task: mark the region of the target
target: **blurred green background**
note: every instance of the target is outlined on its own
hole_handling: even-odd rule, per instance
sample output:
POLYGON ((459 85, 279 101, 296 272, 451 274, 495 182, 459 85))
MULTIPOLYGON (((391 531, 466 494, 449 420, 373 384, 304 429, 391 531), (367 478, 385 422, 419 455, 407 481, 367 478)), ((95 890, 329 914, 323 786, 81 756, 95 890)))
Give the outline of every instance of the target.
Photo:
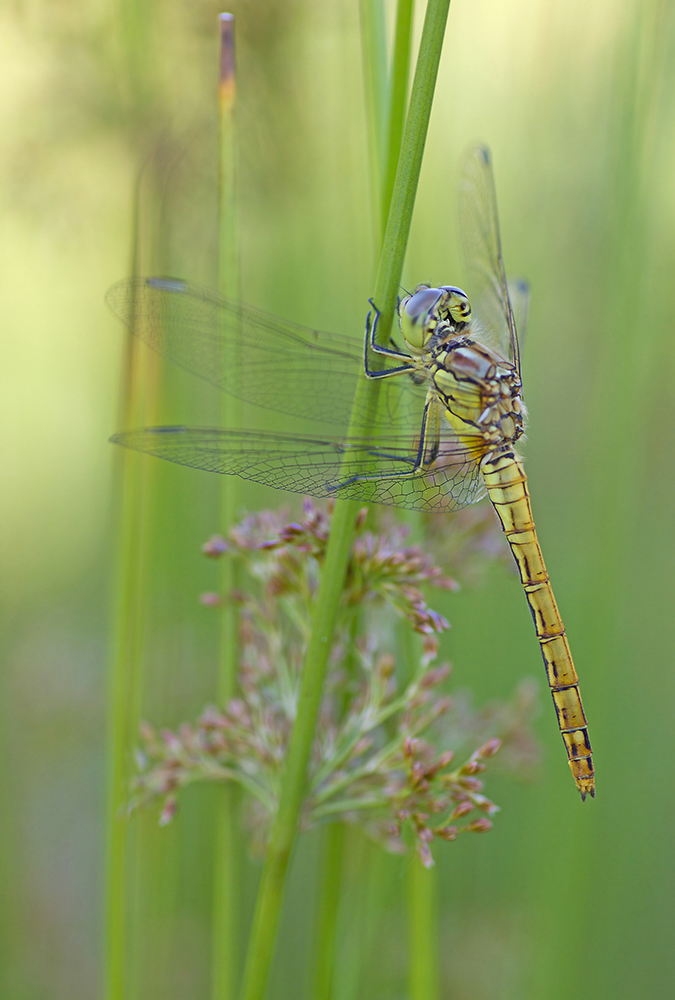
MULTIPOLYGON (((670 997, 675 989, 673 824, 674 814, 673 525, 675 337, 675 12, 667 0, 453 0, 404 281, 463 282, 456 216, 457 163, 472 140, 487 141, 493 150, 507 270, 530 279, 533 297, 522 366, 531 422, 525 454, 539 533, 575 656, 595 751, 599 797, 582 807, 567 768, 525 602, 513 575, 496 565, 481 587, 450 595, 441 608, 453 624, 443 650, 454 662, 454 685, 472 688, 481 700, 507 695, 524 675, 542 679, 542 711, 536 725, 544 750, 541 782, 524 785, 491 778, 489 792, 503 808, 489 837, 463 839, 439 852, 443 995, 461 1000, 670 997)), ((216 281, 216 4, 210 1, 14 0, 0 11, 0 268, 2 460, 2 769, 0 995, 8 1000, 89 1000, 100 991, 105 795, 105 714, 115 556, 115 460, 107 436, 118 428, 124 333, 102 302, 107 285, 130 271, 134 190, 140 167, 142 256, 151 269, 213 285, 216 281)), ((243 298, 299 323, 361 335, 375 264, 357 0, 249 0, 234 4, 239 42, 241 258, 243 298)), ((217 587, 216 570, 199 553, 200 542, 219 528, 217 478, 145 459, 147 532, 142 547, 142 713, 171 725, 214 698, 216 623, 196 595, 217 587)), ((213 802, 208 790, 192 789, 174 826, 158 831, 154 813, 133 821, 134 997, 207 998, 213 802)), ((357 862, 345 888, 340 999, 405 997, 401 859, 372 856, 373 892, 357 862), (357 910, 368 933, 349 934, 357 910)), ((309 835, 296 859, 271 997, 302 997, 313 916, 316 843, 309 835)), ((216 423, 220 404, 216 392, 147 361, 163 388, 152 421, 216 423)), ((280 494, 246 486, 246 504, 279 506, 280 494)))

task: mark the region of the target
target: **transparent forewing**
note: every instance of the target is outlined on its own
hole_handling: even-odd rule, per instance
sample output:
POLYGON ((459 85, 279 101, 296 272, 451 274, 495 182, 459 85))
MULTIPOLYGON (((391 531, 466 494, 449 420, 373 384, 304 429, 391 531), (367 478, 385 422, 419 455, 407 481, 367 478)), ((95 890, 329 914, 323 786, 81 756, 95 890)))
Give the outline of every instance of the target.
MULTIPOLYGON (((109 290, 107 300, 114 313, 125 322, 136 336, 178 365, 246 401, 290 415, 324 422, 346 429, 352 409, 358 379, 364 378, 362 340, 312 330, 283 320, 236 302, 229 301, 211 290, 172 278, 140 278, 120 281, 109 290)), ((405 376, 383 390, 383 410, 402 425, 420 418, 426 392, 405 376)))
POLYGON ((519 370, 519 353, 516 329, 511 309, 502 256, 495 188, 490 153, 486 148, 478 147, 470 152, 464 162, 460 183, 460 222, 469 280, 466 290, 477 317, 481 323, 495 338, 496 345, 519 370))
POLYGON ((433 465, 423 474, 410 474, 418 452, 418 442, 393 436, 376 439, 300 437, 260 432, 178 427, 158 427, 117 434, 111 440, 126 447, 198 469, 241 477, 266 485, 317 497, 343 497, 427 511, 453 511, 478 500, 484 495, 479 453, 462 445, 450 433, 436 440, 433 465))

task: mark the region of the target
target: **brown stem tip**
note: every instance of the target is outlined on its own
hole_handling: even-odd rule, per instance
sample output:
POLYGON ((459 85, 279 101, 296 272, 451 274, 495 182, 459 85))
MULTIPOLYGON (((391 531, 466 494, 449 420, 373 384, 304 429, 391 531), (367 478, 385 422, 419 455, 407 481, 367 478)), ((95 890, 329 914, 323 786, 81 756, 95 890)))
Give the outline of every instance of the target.
POLYGON ((219 87, 219 98, 222 106, 231 107, 234 103, 236 91, 235 54, 234 25, 234 15, 222 12, 219 16, 220 36, 220 64, 219 87))

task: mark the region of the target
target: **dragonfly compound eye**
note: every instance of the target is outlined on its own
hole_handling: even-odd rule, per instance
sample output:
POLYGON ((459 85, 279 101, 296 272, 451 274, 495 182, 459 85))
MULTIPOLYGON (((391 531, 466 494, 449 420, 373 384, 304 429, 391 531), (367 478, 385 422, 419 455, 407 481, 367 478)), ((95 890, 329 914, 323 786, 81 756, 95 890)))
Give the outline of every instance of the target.
POLYGON ((441 290, 445 295, 445 300, 439 304, 439 313, 445 318, 449 318, 456 324, 469 322, 471 315, 471 308, 468 297, 463 290, 455 286, 442 286, 441 290))
POLYGON ((443 292, 438 288, 432 288, 424 286, 420 288, 410 297, 402 301, 400 308, 400 322, 402 335, 407 343, 411 348, 420 350, 424 348, 435 328, 437 319, 436 308, 443 296, 443 292))

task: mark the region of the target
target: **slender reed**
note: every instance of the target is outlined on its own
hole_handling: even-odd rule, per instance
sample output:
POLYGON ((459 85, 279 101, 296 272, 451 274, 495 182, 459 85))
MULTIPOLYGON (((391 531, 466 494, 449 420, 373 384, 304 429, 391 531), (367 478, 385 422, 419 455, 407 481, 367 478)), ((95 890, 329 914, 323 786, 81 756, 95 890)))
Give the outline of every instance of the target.
MULTIPOLYGON (((278 813, 273 824, 259 890, 244 974, 243 1000, 263 1000, 276 938, 286 874, 298 826, 304 791, 307 768, 353 533, 356 509, 355 502, 338 500, 314 612, 312 632, 305 659, 296 720, 291 738, 283 779, 278 813)), ((388 337, 394 317, 398 287, 401 276, 430 115, 450 0, 429 0, 406 125, 373 299, 381 312, 381 337, 388 337)), ((377 404, 375 386, 364 379, 357 390, 355 411, 350 426, 350 435, 366 436, 369 424, 367 415, 361 416, 363 404, 369 403, 372 414, 377 404)))
MULTIPOLYGON (((437 903, 438 881, 436 869, 425 867, 416 853, 410 860, 405 879, 405 902, 408 926, 408 970, 409 1000, 438 1000, 439 990, 438 911, 437 903)), ((408 629, 401 637, 403 654, 401 660, 408 673, 412 673, 412 665, 420 660, 421 640, 408 629)), ((419 515, 415 512, 406 512, 413 516, 405 519, 410 526, 413 539, 421 532, 419 515)))
MULTIPOLYGON (((360 0, 359 6, 361 43, 368 150, 368 162, 373 206, 379 209, 381 201, 381 185, 385 161, 387 136, 386 124, 388 99, 387 90, 387 61, 386 26, 383 0, 360 0)), ((380 236, 380 225, 385 225, 387 213, 381 219, 376 217, 375 224, 379 242, 380 236)))
MULTIPOLYGON (((113 647, 108 679, 108 787, 106 865, 104 994, 107 1000, 124 1000, 127 994, 129 955, 129 894, 128 867, 130 828, 125 810, 130 772, 130 751, 139 721, 141 692, 147 535, 144 516, 147 502, 147 487, 140 455, 115 455, 118 522, 116 528, 118 563, 116 569, 114 604, 113 647)), ((129 332, 126 338, 118 421, 126 427, 142 423, 149 403, 149 380, 137 339, 129 332)), ((144 221, 142 215, 148 201, 144 187, 151 170, 147 165, 140 173, 134 192, 131 273, 137 274, 143 266, 147 249, 143 244, 144 221)))
POLYGON ((340 823, 331 823, 324 831, 321 859, 321 895, 315 937, 316 946, 314 980, 311 996, 315 1000, 331 1000, 333 993, 333 978, 336 965, 336 951, 339 905, 343 872, 343 863, 345 848, 345 826, 340 823))
POLYGON ((138 714, 142 646, 143 636, 139 611, 143 574, 142 562, 140 558, 142 526, 138 515, 143 484, 137 456, 130 456, 132 461, 126 462, 118 483, 120 516, 117 529, 119 564, 117 569, 115 642, 108 682, 108 719, 109 753, 107 820, 105 978, 105 1000, 123 1000, 126 993, 128 888, 127 867, 129 825, 124 809, 128 793, 129 762, 128 753, 138 714))
MULTIPOLYGON (((409 931, 408 940, 410 1000, 437 1000, 439 985, 437 935, 437 908, 436 904, 437 880, 435 871, 426 869, 418 858, 414 856, 408 869, 406 883, 406 903, 409 931)), ((414 0, 398 0, 391 86, 386 158, 381 194, 383 220, 387 217, 392 195, 405 119, 406 110, 414 5, 414 0)), ((403 667, 410 676, 413 663, 419 661, 420 645, 419 637, 405 629, 403 652, 403 667)), ((417 512, 407 510, 405 519, 414 537, 421 534, 420 516, 417 512)))
MULTIPOLYGON (((380 6, 364 1, 361 6, 361 34, 364 75, 364 87, 367 97, 367 120, 372 178, 377 181, 372 202, 378 217, 378 241, 383 240, 400 150, 407 107, 411 43, 413 0, 398 0, 396 35, 388 92, 383 85, 383 65, 386 42, 386 27, 380 6), (386 158, 381 155, 382 137, 386 137, 386 158), (383 193, 388 176, 392 182, 383 200, 383 193)), ((315 940, 316 948, 312 996, 329 1000, 334 993, 333 972, 336 966, 338 904, 346 851, 349 847, 342 826, 330 825, 323 834, 321 873, 321 897, 315 940)), ((359 624, 355 615, 354 628, 359 624)))
POLYGON ((432 870, 426 869, 416 855, 412 858, 407 877, 407 895, 409 958, 409 1000, 437 1000, 439 992, 437 922, 437 881, 432 870))
MULTIPOLYGON (((240 908, 239 866, 237 828, 237 789, 229 783, 220 789, 217 811, 214 883, 212 965, 212 1000, 232 1000, 236 993, 238 973, 238 932, 240 908)), ((240 292, 238 216, 235 46, 234 16, 226 13, 219 16, 220 47, 219 104, 219 288, 224 295, 238 299, 240 292)), ((220 585, 224 600, 221 613, 220 654, 216 696, 222 705, 235 695, 238 658, 238 615, 236 605, 228 598, 237 585, 235 560, 223 559, 221 563, 220 585)), ((225 532, 235 523, 241 503, 241 479, 224 476, 221 488, 221 526, 225 532)), ((231 392, 223 395, 223 425, 233 429, 240 424, 240 402, 231 392)), ((232 368, 236 367, 235 346, 229 346, 223 364, 232 368)))
MULTIPOLYGON (((437 936, 437 879, 435 871, 424 868, 419 859, 414 856, 408 869, 405 887, 409 931, 408 940, 410 1000, 437 1000, 439 982, 437 936)), ((386 157, 383 164, 380 189, 381 216, 383 229, 389 212, 406 115, 414 5, 414 0, 399 0, 397 7, 396 27, 388 109, 386 157)), ((399 667, 407 676, 411 676, 414 662, 419 662, 422 647, 419 638, 407 629, 401 629, 399 667)), ((419 513, 405 510, 403 514, 415 541, 419 541, 421 526, 419 513)))
MULTIPOLYGON (((425 867, 416 853, 410 860, 405 879, 405 901, 408 929, 408 974, 409 1000, 438 1000, 439 994, 438 907, 437 903, 438 881, 436 869, 425 867)), ((418 662, 422 651, 420 637, 408 629, 400 629, 399 661, 407 679, 412 673, 414 664, 418 662)), ((420 514, 416 511, 403 511, 404 519, 410 530, 411 541, 418 544, 423 533, 420 514)))
POLYGON ((388 217, 398 163, 406 116, 414 7, 414 0, 398 0, 397 8, 393 58, 390 79, 388 120, 386 134, 386 155, 384 160, 380 190, 381 214, 383 229, 388 217))

